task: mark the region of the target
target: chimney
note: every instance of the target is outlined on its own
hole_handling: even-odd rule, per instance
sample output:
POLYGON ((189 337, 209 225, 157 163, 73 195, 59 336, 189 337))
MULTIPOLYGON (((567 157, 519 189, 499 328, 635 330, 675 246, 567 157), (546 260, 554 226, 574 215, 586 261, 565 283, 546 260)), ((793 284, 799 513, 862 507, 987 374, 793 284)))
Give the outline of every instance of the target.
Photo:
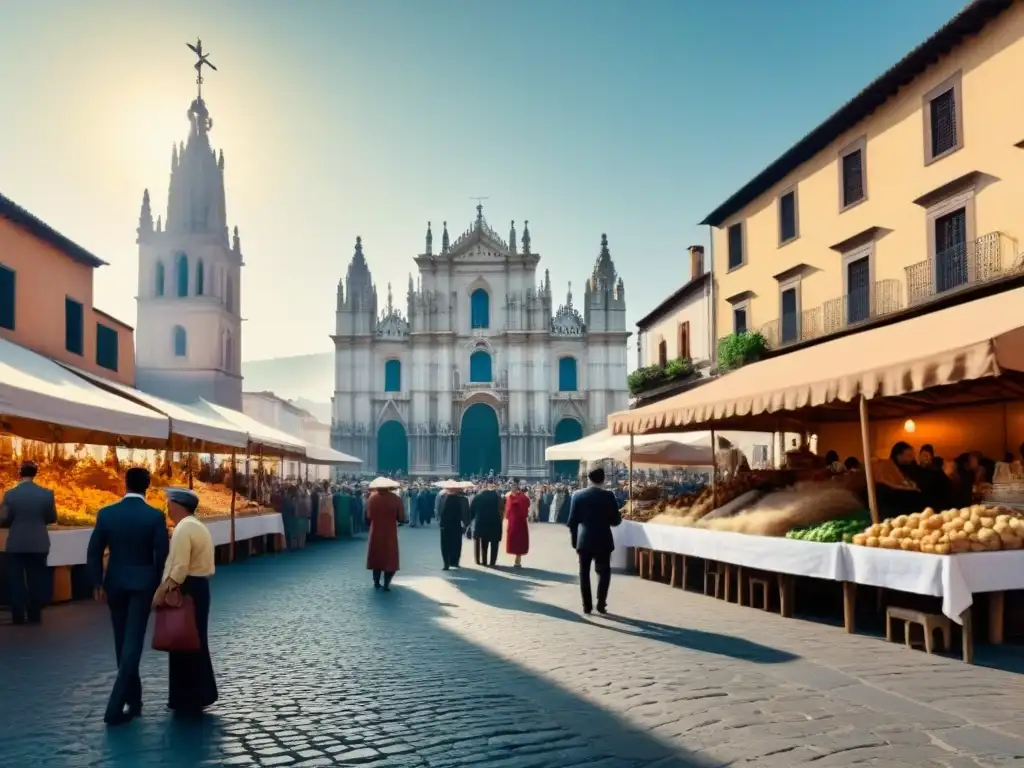
POLYGON ((704 273, 704 246, 694 245, 687 248, 690 254, 691 274, 690 279, 693 280, 701 277, 704 273))

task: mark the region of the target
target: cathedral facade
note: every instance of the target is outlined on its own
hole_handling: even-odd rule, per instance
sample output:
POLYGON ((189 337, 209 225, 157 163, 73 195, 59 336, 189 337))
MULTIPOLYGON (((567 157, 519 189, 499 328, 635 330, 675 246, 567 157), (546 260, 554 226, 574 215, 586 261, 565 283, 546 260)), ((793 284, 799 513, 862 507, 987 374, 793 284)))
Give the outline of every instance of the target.
POLYGON ((190 129, 188 140, 173 148, 166 220, 158 216, 155 223, 148 189, 144 192, 138 228, 139 257, 136 336, 136 386, 143 391, 178 402, 191 402, 199 397, 236 410, 242 410, 240 283, 243 263, 238 227, 230 237, 226 217, 223 152, 215 153, 208 136, 213 124, 203 98, 197 97, 188 110, 190 129))
POLYGON ((446 222, 437 249, 428 223, 424 252, 415 258, 418 276, 409 278, 404 312, 399 309, 390 284, 381 303, 359 237, 345 278, 338 283, 335 342, 336 364, 331 443, 336 449, 363 458, 366 471, 420 476, 485 475, 489 473, 535 478, 575 474, 576 465, 545 463, 545 448, 604 428, 608 413, 628 408, 625 298, 623 281, 617 276, 605 235, 584 291, 582 314, 574 303, 571 284, 564 301, 555 308, 549 274, 538 277, 539 253, 534 253, 527 221, 519 238, 513 221, 507 242, 490 227, 479 204, 475 221, 459 238, 450 241, 446 222))

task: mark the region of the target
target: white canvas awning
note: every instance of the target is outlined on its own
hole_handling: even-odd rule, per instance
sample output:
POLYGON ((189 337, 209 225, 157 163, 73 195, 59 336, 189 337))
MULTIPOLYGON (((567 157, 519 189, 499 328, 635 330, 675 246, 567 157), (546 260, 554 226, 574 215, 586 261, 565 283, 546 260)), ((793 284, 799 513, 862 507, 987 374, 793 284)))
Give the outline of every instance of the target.
POLYGON ((8 341, 0 339, 0 418, 4 430, 21 437, 49 442, 80 443, 99 445, 132 444, 142 447, 158 447, 166 444, 169 434, 169 421, 167 417, 96 386, 50 359, 8 341))
POLYGON ((308 444, 304 441, 258 421, 243 413, 200 399, 199 406, 213 412, 247 434, 252 447, 272 456, 305 458, 308 444))
POLYGON ((306 462, 311 464, 322 465, 330 465, 363 464, 362 460, 328 447, 306 443, 306 462))
POLYGON ((201 451, 216 452, 229 452, 235 449, 246 449, 248 441, 247 433, 222 417, 198 403, 191 405, 177 403, 142 392, 122 384, 105 380, 93 374, 65 366, 88 381, 119 396, 163 414, 169 418, 172 438, 179 437, 200 444, 187 446, 201 451))
MULTIPOLYGON (((692 432, 688 433, 671 433, 635 436, 632 454, 634 465, 711 466, 713 462, 710 432, 692 432)), ((630 458, 629 435, 614 435, 606 429, 576 441, 552 446, 546 449, 544 458, 548 461, 576 460, 595 461, 608 459, 628 464, 630 458)), ((720 437, 718 441, 720 449, 730 447, 730 442, 720 437)))

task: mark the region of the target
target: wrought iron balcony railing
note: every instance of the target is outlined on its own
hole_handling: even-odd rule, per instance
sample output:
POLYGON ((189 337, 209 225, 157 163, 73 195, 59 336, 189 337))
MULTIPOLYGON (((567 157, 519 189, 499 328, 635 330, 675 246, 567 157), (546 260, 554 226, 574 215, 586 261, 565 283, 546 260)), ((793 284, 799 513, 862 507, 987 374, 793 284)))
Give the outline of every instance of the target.
POLYGON ((822 307, 823 315, 823 333, 827 335, 839 332, 879 317, 900 311, 903 307, 902 285, 898 279, 886 279, 863 287, 850 290, 847 294, 825 302, 822 307))
POLYGON ((816 338, 822 335, 822 307, 816 307, 798 313, 784 314, 781 318, 763 325, 759 330, 770 349, 779 349, 792 344, 816 338))
POLYGON ((913 306, 970 286, 985 283, 1021 271, 1022 265, 1016 254, 1016 240, 1001 232, 992 232, 975 239, 938 251, 935 256, 905 268, 908 300, 908 305, 913 306))

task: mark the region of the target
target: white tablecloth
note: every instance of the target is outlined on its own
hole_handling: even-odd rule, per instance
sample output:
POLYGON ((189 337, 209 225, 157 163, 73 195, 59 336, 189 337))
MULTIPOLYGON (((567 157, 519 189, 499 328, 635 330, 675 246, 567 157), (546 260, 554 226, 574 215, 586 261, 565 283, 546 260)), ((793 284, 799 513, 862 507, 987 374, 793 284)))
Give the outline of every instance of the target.
MULTIPOLYGON (((52 567, 86 564, 88 542, 92 532, 92 528, 54 530, 50 532, 50 552, 47 564, 52 567)), ((270 534, 284 534, 284 529, 282 515, 275 513, 236 518, 236 541, 242 541, 270 534)), ((220 545, 230 543, 230 520, 217 520, 207 524, 215 544, 220 545)))
POLYGON ((715 561, 781 573, 850 582, 910 593, 942 597, 944 614, 959 624, 964 610, 971 606, 976 593, 1024 589, 1024 550, 953 555, 933 555, 842 544, 829 544, 713 531, 676 526, 644 524, 625 521, 613 531, 618 552, 628 547, 639 547, 700 557, 715 561))

